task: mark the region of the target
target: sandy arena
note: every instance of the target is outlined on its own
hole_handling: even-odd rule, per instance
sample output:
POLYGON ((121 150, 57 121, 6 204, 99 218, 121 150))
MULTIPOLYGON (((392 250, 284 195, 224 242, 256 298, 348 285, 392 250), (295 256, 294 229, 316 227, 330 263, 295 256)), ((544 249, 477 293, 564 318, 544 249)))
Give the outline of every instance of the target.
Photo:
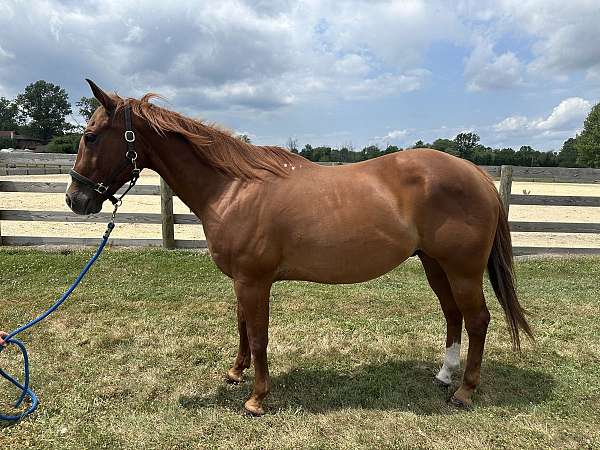
MULTIPOLYGON (((100 237, 106 224, 37 222, 24 222, 2 221, 2 235, 58 237, 64 236, 83 237, 100 237)), ((600 223, 600 208, 595 207, 529 206, 513 205, 510 209, 510 220, 517 221, 570 222, 600 223)), ((515 246, 566 247, 600 247, 600 234, 554 233, 512 233, 515 246)), ((44 210, 71 212, 64 203, 64 194, 21 193, 1 193, 0 198, 0 209, 44 210)), ((513 194, 521 194, 525 190, 532 195, 545 195, 600 196, 600 184, 524 182, 514 182, 512 189, 513 194)), ((142 224, 118 224, 112 236, 116 238, 160 238, 161 229, 160 225, 142 224)), ((160 213, 160 196, 129 196, 119 211, 128 212, 160 213)), ((198 225, 175 225, 175 239, 204 239, 202 227, 198 225)), ((0 180, 69 182, 69 175, 37 175, 35 176, 2 176, 0 180)), ((153 172, 145 171, 138 184, 158 185, 158 175, 153 172)), ((174 213, 189 213, 189 209, 180 201, 174 198, 174 213)), ((102 211, 111 212, 111 206, 108 201, 102 211)))

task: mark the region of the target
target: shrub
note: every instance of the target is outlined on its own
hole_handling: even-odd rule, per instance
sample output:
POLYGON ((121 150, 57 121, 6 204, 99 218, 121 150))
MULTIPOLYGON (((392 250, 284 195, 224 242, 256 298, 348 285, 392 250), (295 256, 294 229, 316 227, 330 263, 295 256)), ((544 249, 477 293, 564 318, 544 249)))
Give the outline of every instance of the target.
POLYGON ((12 148, 16 148, 17 144, 17 142, 13 139, 8 138, 4 137, 0 137, 0 149, 12 148))
POLYGON ((82 135, 75 133, 61 136, 54 137, 51 141, 48 146, 48 151, 54 153, 61 153, 76 154, 78 150, 80 140, 82 135))

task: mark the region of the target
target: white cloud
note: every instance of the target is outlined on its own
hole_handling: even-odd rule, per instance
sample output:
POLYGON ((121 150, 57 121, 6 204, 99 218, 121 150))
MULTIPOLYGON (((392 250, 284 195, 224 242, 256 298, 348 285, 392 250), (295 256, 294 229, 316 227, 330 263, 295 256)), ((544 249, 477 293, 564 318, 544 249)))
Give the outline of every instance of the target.
POLYGON ((386 135, 385 138, 394 139, 398 139, 402 138, 406 136, 408 132, 407 130, 393 130, 386 135))
POLYGON ((490 7, 493 11, 497 29, 506 34, 516 35, 515 31, 523 35, 533 38, 531 48, 533 58, 527 68, 532 76, 544 76, 567 75, 575 70, 588 71, 600 62, 600 46, 594 44, 600 41, 600 8, 597 0, 520 0, 476 0, 466 2, 481 8, 490 7))
POLYGON ((522 73, 523 69, 522 64, 516 55, 512 52, 508 51, 498 55, 494 51, 493 44, 486 40, 480 38, 465 63, 465 76, 468 82, 467 87, 471 91, 502 89, 510 88, 522 83, 522 73))
POLYGON ((424 58, 425 52, 432 42, 444 40, 459 41, 464 39, 464 27, 450 3, 440 0, 369 1, 361 0, 326 2, 313 0, 309 2, 318 17, 327 17, 326 21, 322 22, 320 40, 333 51, 343 53, 352 52, 359 48, 372 55, 385 65, 393 66, 403 70, 420 65, 424 58))
POLYGON ((493 126, 493 129, 498 132, 513 132, 529 128, 530 121, 526 117, 522 116, 512 116, 506 118, 493 126))
POLYGON ((503 142, 507 139, 518 139, 529 144, 541 142, 552 143, 556 146, 561 144, 564 140, 575 135, 580 130, 585 119, 593 106, 591 102, 579 97, 571 97, 560 102, 546 117, 536 118, 529 118, 519 115, 507 117, 490 128, 496 135, 492 138, 497 142, 503 142))
POLYGON ((481 55, 476 37, 473 52, 469 59, 475 58, 475 62, 465 72, 469 90, 493 89, 497 86, 511 86, 513 82, 530 81, 538 84, 542 80, 561 83, 567 82, 576 74, 582 74, 592 81, 600 68, 600 46, 594 44, 600 41, 600 6, 597 0, 460 0, 455 4, 460 18, 475 36, 481 35, 496 48, 504 48, 508 42, 512 48, 504 51, 499 55, 488 53, 487 59, 481 55))
POLYGON ((586 80, 591 82, 595 84, 600 84, 600 64, 597 65, 589 69, 586 73, 586 80))
POLYGON ((142 28, 136 25, 130 27, 126 37, 125 36, 124 42, 129 43, 141 43, 144 36, 144 32, 142 28))
POLYGON ((178 93, 173 103, 189 105, 195 102, 199 109, 259 108, 276 109, 302 101, 313 102, 324 96, 333 96, 355 100, 371 99, 420 89, 429 72, 421 66, 427 49, 433 42, 446 39, 460 40, 462 25, 450 7, 443 1, 408 0, 403 2, 386 1, 346 0, 333 3, 315 0, 270 2, 259 0, 206 0, 199 11, 196 1, 184 0, 167 5, 158 0, 122 2, 117 0, 98 1, 50 0, 32 0, 25 9, 19 0, 4 0, 0 10, 0 34, 4 51, 7 55, 15 54, 14 64, 0 66, 0 80, 18 91, 34 72, 48 79, 79 86, 83 75, 92 76, 105 87, 136 95, 151 89, 178 93), (22 29, 25 25, 29 31, 27 39, 22 39, 22 29), (21 12, 9 20, 13 6, 21 12))
POLYGON ((572 130, 574 126, 580 126, 590 111, 593 106, 591 102, 579 97, 573 97, 563 100, 560 104, 554 108, 552 112, 547 118, 533 123, 536 129, 543 130, 551 130, 555 131, 572 130))
POLYGON ((364 57, 357 54, 349 54, 342 57, 336 61, 334 67, 337 72, 343 75, 355 76, 356 75, 362 76, 368 74, 371 69, 368 62, 364 57))
POLYGON ((15 55, 12 53, 8 51, 6 51, 0 44, 0 60, 5 59, 14 59, 15 55))
POLYGON ((230 103, 251 108, 262 109, 269 109, 276 107, 284 106, 293 103, 294 99, 293 95, 280 86, 274 86, 270 84, 252 84, 241 81, 239 82, 225 83, 215 87, 200 89, 193 92, 197 95, 203 96, 205 103, 218 106, 230 103))
POLYGON ((392 95, 401 92, 408 92, 417 90, 422 86, 429 74, 429 71, 422 69, 417 69, 398 75, 388 73, 372 78, 363 79, 338 86, 340 95, 345 98, 354 99, 376 99, 388 95, 392 95))
POLYGON ((393 130, 389 131, 386 135, 382 136, 375 136, 371 142, 387 145, 394 143, 395 144, 403 144, 407 139, 410 133, 409 130, 403 129, 393 130))
POLYGON ((392 141, 397 141, 406 137, 408 133, 408 130, 403 129, 401 130, 393 130, 389 132, 384 136, 375 138, 376 140, 387 141, 387 140, 392 141))

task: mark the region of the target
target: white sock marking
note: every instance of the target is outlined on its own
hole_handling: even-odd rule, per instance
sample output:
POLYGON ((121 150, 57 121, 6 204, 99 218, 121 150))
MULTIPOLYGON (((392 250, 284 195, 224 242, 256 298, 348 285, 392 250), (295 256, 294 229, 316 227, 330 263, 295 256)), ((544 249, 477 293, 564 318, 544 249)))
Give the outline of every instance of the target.
POLYGON ((446 351, 444 360, 443 365, 436 376, 437 379, 446 384, 451 384, 453 372, 457 370, 460 366, 460 352, 461 344, 454 342, 450 347, 446 348, 446 351))

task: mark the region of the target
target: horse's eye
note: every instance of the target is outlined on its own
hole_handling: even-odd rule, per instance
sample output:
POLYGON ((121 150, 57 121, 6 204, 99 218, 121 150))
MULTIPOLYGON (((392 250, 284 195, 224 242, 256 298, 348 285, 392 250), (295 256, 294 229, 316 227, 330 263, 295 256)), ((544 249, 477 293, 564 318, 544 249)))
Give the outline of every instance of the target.
POLYGON ((98 136, 93 133, 86 133, 84 136, 85 142, 87 143, 91 143, 95 142, 95 141, 97 137, 98 136))

